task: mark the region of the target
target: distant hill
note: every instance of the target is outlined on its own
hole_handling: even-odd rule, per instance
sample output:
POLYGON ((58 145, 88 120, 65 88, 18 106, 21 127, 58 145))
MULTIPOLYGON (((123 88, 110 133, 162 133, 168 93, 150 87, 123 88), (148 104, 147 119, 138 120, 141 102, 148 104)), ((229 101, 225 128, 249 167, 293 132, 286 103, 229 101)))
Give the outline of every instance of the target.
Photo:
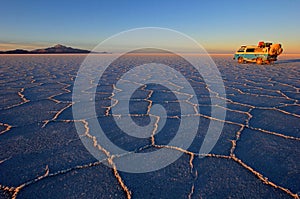
POLYGON ((29 51, 27 50, 19 49, 7 51, 0 51, 0 54, 63 54, 68 53, 66 54, 81 53, 100 53, 105 54, 108 52, 93 52, 88 50, 78 49, 70 47, 65 46, 60 44, 55 45, 55 46, 42 49, 37 49, 29 51))
POLYGON ((0 54, 28 54, 29 52, 29 51, 21 49, 15 49, 17 50, 4 51, 0 51, 0 54))

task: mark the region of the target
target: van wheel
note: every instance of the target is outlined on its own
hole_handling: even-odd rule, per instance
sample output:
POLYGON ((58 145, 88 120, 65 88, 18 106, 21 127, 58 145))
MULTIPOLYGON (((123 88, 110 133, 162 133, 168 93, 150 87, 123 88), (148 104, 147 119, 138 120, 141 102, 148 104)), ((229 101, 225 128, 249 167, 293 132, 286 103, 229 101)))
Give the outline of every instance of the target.
POLYGON ((238 59, 238 63, 244 63, 244 61, 243 57, 239 57, 238 59))
POLYGON ((256 64, 261 65, 263 62, 261 58, 257 58, 256 60, 256 64))

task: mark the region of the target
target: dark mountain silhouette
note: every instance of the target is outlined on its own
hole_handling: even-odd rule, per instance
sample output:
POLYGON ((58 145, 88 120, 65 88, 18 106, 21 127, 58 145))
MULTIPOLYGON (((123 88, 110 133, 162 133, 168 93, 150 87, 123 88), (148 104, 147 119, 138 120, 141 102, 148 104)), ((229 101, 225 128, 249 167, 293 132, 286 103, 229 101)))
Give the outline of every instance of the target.
POLYGON ((108 52, 92 52, 88 50, 78 49, 74 49, 76 48, 69 47, 59 44, 55 45, 55 46, 42 49, 37 49, 29 51, 27 50, 19 49, 7 51, 0 51, 0 54, 58 54, 71 53, 69 54, 78 53, 101 53, 105 54, 108 52))
POLYGON ((29 51, 21 49, 16 49, 16 50, 2 51, 0 51, 0 54, 28 54, 29 52, 29 51))
POLYGON ((87 50, 77 49, 73 48, 64 46, 60 44, 58 44, 53 47, 51 47, 43 49, 38 49, 30 51, 32 53, 89 53, 92 52, 87 50))

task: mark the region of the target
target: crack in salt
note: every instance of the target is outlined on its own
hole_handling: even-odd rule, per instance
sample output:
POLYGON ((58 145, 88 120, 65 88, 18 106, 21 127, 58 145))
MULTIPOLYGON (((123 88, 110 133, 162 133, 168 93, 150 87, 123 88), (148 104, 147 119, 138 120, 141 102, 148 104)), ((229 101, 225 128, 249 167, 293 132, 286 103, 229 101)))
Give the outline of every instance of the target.
POLYGON ((2 123, 0 121, 0 123, 1 126, 5 126, 7 128, 5 129, 1 131, 0 130, 0 135, 5 133, 6 132, 10 131, 13 126, 12 126, 8 124, 2 123))
POLYGON ((20 91, 17 92, 18 96, 21 98, 22 102, 9 106, 3 109, 5 110, 13 108, 24 104, 30 102, 30 100, 26 99, 26 98, 22 93, 24 92, 25 88, 21 88, 20 91))

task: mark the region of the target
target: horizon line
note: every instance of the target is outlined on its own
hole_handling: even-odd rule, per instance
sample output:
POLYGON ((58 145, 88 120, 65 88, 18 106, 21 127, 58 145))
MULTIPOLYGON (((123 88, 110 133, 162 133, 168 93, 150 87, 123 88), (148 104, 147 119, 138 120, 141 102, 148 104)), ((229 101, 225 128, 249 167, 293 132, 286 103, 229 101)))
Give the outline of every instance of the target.
MULTIPOLYGON (((83 45, 78 45, 64 44, 60 44, 64 42, 60 42, 55 44, 50 44, 42 43, 44 44, 27 43, 19 44, 18 46, 18 43, 1 43, 0 41, 0 52, 12 51, 17 50, 24 50, 29 51, 29 52, 34 50, 47 48, 56 46, 57 45, 62 45, 68 47, 84 50, 92 51, 92 53, 100 53, 102 52, 93 51, 94 48, 83 47, 85 46, 83 45), (5 46, 9 48, 1 48, 2 45, 2 47, 5 46)), ((236 49, 232 50, 216 49, 206 49, 204 48, 208 54, 234 54, 236 51, 236 49)), ((290 51, 292 52, 287 52, 283 54, 293 54, 295 55, 300 54, 300 52, 290 51)), ((197 52, 189 51, 184 51, 180 53, 195 54, 197 54, 197 52)), ((117 54, 121 52, 113 51, 101 51, 104 52, 117 54)))

